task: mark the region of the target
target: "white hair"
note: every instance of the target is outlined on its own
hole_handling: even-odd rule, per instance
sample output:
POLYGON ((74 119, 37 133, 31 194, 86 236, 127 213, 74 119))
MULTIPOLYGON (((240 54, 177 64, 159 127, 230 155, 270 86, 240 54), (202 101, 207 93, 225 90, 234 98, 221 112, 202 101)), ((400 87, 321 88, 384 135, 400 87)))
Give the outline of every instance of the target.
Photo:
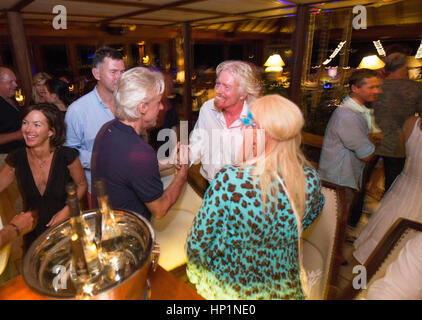
POLYGON ((144 67, 135 67, 123 73, 117 84, 113 97, 114 97, 114 114, 117 119, 127 121, 135 121, 139 119, 140 115, 138 111, 138 107, 140 103, 147 103, 158 95, 163 93, 165 85, 163 76, 160 72, 154 71, 144 67))
POLYGON ((262 88, 261 80, 257 68, 252 64, 247 62, 235 60, 229 60, 221 63, 217 66, 216 71, 217 78, 222 71, 228 71, 238 80, 240 88, 240 92, 247 95, 247 100, 249 104, 254 100, 260 96, 262 88))

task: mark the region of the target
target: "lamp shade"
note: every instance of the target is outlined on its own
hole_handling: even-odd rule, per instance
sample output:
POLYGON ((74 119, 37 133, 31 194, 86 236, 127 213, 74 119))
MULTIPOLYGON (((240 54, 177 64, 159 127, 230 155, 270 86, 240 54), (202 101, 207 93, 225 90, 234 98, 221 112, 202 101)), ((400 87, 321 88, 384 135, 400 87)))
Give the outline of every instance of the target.
POLYGON ((409 56, 408 59, 408 67, 411 68, 415 68, 422 67, 422 59, 420 58, 418 59, 413 56, 409 56))
POLYGON ((385 63, 376 55, 370 55, 372 56, 367 56, 363 58, 358 67, 358 69, 364 68, 374 70, 380 69, 384 67, 385 65, 385 63))
POLYGON ((282 71, 283 68, 282 68, 285 64, 280 55, 278 54, 272 54, 267 60, 264 65, 264 66, 268 67, 264 70, 267 72, 278 72, 282 71))

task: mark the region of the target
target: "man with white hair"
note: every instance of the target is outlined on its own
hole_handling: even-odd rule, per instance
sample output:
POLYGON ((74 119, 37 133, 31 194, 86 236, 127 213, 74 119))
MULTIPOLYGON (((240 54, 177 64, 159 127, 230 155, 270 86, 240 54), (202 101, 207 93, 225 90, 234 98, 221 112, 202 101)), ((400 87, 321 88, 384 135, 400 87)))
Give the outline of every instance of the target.
POLYGON ((150 220, 151 215, 158 219, 164 217, 169 209, 176 201, 187 178, 188 164, 182 164, 169 187, 164 192, 162 182, 160 177, 157 156, 154 150, 140 135, 146 130, 155 127, 159 111, 164 108, 161 101, 165 86, 162 74, 142 67, 138 67, 126 71, 118 81, 114 95, 114 112, 116 119, 105 124, 99 132, 95 140, 92 159, 92 183, 97 179, 102 179, 105 183, 111 206, 115 208, 127 209, 136 212, 150 220))
POLYGON ((212 181, 222 167, 229 164, 234 164, 241 161, 239 151, 243 145, 243 130, 244 126, 241 120, 243 118, 247 118, 249 107, 256 98, 259 97, 261 90, 261 83, 256 68, 249 63, 241 61, 225 61, 218 65, 216 71, 217 78, 215 86, 216 97, 205 102, 201 108, 198 119, 192 132, 190 138, 190 160, 196 164, 202 162, 200 173, 208 182, 212 181))
POLYGON ((23 137, 20 129, 21 125, 20 116, 20 108, 16 105, 16 101, 14 100, 15 92, 17 85, 17 80, 13 71, 5 67, 0 67, 0 170, 3 166, 4 160, 9 152, 18 147, 23 146, 23 137))
POLYGON ((80 160, 85 172, 88 183, 88 204, 92 208, 91 197, 91 160, 92 150, 95 138, 98 132, 103 125, 114 118, 112 107, 113 94, 117 81, 121 76, 125 69, 125 65, 123 60, 123 56, 120 52, 113 48, 107 47, 101 47, 94 53, 92 73, 97 81, 97 85, 94 89, 71 104, 66 112, 65 119, 67 129, 66 136, 67 139, 65 145, 78 150, 80 160))

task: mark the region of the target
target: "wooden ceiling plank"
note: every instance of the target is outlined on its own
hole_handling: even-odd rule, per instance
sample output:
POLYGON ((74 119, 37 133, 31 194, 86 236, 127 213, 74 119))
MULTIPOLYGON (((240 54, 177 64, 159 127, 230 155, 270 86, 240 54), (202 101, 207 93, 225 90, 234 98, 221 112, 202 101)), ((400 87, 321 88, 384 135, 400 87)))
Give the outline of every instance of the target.
MULTIPOLYGON (((136 3, 125 1, 96 0, 95 0, 66 0, 68 1, 79 2, 83 2, 100 4, 118 5, 145 8, 145 10, 141 10, 134 12, 129 13, 118 16, 105 19, 102 23, 106 23, 114 20, 127 18, 131 16, 149 13, 154 11, 167 10, 180 11, 203 14, 212 14, 216 16, 211 17, 196 19, 189 21, 191 23, 210 19, 214 19, 224 17, 243 17, 249 20, 257 17, 249 16, 247 15, 250 14, 259 13, 278 9, 273 7, 264 9, 250 11, 237 13, 232 13, 222 12, 210 10, 192 9, 183 7, 184 8, 179 8, 178 6, 204 1, 207 0, 192 0, 178 1, 164 5, 154 5, 148 4, 136 3)), ((283 7, 279 9, 286 9, 286 7, 283 7)), ((169 24, 170 26, 174 24, 169 24)))
POLYGON ((158 6, 154 8, 139 10, 116 16, 108 18, 102 21, 103 25, 114 20, 127 18, 142 14, 158 11, 183 5, 205 1, 206 0, 179 0, 181 1, 171 2, 164 5, 158 6))
POLYGON ((10 8, 9 7, 8 11, 17 12, 21 11, 24 8, 33 2, 35 0, 22 0, 10 8))
MULTIPOLYGON (((273 7, 271 8, 263 9, 251 11, 247 11, 238 13, 225 13, 217 16, 190 20, 189 23, 194 23, 203 21, 216 19, 226 17, 244 17, 244 19, 240 19, 227 21, 225 22, 233 22, 246 20, 265 19, 281 17, 285 15, 284 13, 279 15, 267 16, 262 17, 250 16, 250 14, 266 12, 267 11, 273 11, 279 9, 290 9, 290 7, 283 7, 277 8, 273 7)), ((215 22, 211 22, 207 23, 204 23, 199 25, 195 25, 195 27, 209 25, 217 23, 215 22)), ((172 26, 175 24, 170 24, 166 26, 172 26)))
MULTIPOLYGON (((134 17, 130 19, 132 20, 141 21, 146 21, 144 20, 150 21, 165 22, 169 22, 180 23, 184 21, 176 20, 163 19, 151 18, 143 19, 134 17)), ((105 19, 109 17, 107 16, 83 14, 69 14, 68 12, 67 16, 69 17, 96 18, 101 19, 105 19)), ((26 11, 21 13, 23 14, 40 15, 55 16, 55 14, 49 12, 47 13, 37 12, 26 11)))
MULTIPOLYGON (((79 2, 83 2, 99 4, 103 4, 120 6, 133 7, 146 8, 151 9, 158 8, 161 6, 157 5, 141 3, 137 3, 125 1, 98 0, 68 0, 66 1, 79 2)), ((218 11, 199 9, 173 7, 174 8, 167 8, 167 10, 186 12, 204 14, 222 15, 226 15, 228 13, 218 11)))
POLYGON ((265 33, 269 30, 274 26, 276 20, 272 19, 268 19, 266 23, 262 27, 260 31, 261 33, 265 33))
POLYGON ((67 0, 65 1, 74 2, 90 3, 99 4, 104 4, 117 6, 122 7, 129 7, 148 8, 152 8, 156 7, 158 6, 149 4, 133 2, 125 1, 121 1, 101 0, 67 0))

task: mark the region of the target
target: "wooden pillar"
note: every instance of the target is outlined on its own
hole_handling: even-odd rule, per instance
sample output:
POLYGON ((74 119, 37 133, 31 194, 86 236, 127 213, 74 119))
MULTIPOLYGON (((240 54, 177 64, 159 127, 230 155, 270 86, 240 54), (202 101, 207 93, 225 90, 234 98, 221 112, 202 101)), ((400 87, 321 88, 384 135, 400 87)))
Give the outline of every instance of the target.
POLYGON ((223 47, 223 59, 224 61, 229 60, 230 56, 230 45, 232 44, 228 43, 225 43, 223 47))
POLYGON ((42 58, 41 45, 37 42, 39 41, 33 41, 33 46, 34 62, 37 74, 39 72, 45 71, 44 70, 44 64, 42 58))
POLYGON ((175 56, 176 56, 175 52, 174 39, 170 39, 167 41, 167 45, 166 45, 168 49, 167 56, 168 61, 167 62, 166 69, 167 67, 169 68, 165 70, 169 72, 171 69, 176 68, 175 61, 175 56))
POLYGON ((130 43, 126 43, 125 46, 125 53, 126 59, 125 64, 126 62, 126 68, 131 68, 133 65, 133 61, 132 54, 131 45, 130 43))
POLYGON ((176 68, 175 59, 175 52, 174 39, 170 39, 169 41, 168 39, 168 62, 170 66, 169 67, 170 70, 166 70, 169 71, 174 68, 176 68))
POLYGON ((259 40, 255 41, 255 61, 256 65, 261 66, 265 63, 264 59, 263 52, 264 45, 263 40, 259 40))
POLYGON ((188 120, 189 131, 191 131, 193 127, 192 106, 192 81, 191 83, 192 75, 192 59, 191 36, 191 27, 190 23, 184 23, 182 27, 183 48, 184 56, 184 65, 185 77, 184 86, 183 105, 185 118, 188 120))
MULTIPOLYGON (((312 13, 309 17, 309 25, 307 35, 306 49, 306 53, 304 58, 302 74, 302 83, 306 83, 310 78, 310 74, 312 55, 313 46, 316 21, 316 15, 312 13)), ((301 105, 301 107, 305 120, 309 116, 311 106, 308 103, 301 105)))
POLYGON ((66 47, 68 60, 73 78, 75 82, 78 81, 79 77, 79 71, 77 53, 76 47, 74 42, 68 41, 66 43, 66 47))
POLYGON ((323 89, 320 79, 322 75, 325 68, 322 63, 328 58, 328 51, 330 31, 331 12, 325 12, 321 18, 322 19, 321 24, 322 24, 320 33, 318 51, 317 65, 319 66, 316 76, 314 80, 318 85, 318 89, 312 93, 311 106, 315 108, 319 103, 322 95, 323 89))
POLYGON ((347 73, 344 68, 348 65, 350 49, 352 33, 353 29, 352 26, 353 16, 352 9, 350 9, 347 15, 345 20, 345 24, 343 32, 342 40, 346 42, 339 54, 340 54, 339 73, 340 71, 340 82, 339 80, 340 87, 342 87, 346 79, 346 75, 347 73))
POLYGON ((304 82, 308 81, 309 80, 311 64, 314 39, 315 28, 316 22, 316 16, 315 14, 311 14, 309 18, 309 24, 307 36, 306 48, 306 52, 304 62, 303 64, 304 66, 302 73, 302 78, 304 82))
POLYGON ((301 108, 301 80, 303 67, 303 63, 306 43, 306 36, 309 17, 308 18, 309 7, 305 5, 298 5, 296 11, 295 30, 293 34, 292 41, 292 52, 293 50, 292 59, 291 76, 290 95, 290 99, 294 102, 301 108))
POLYGON ((145 55, 144 57, 148 56, 149 60, 147 63, 144 63, 143 61, 143 65, 148 66, 149 66, 153 65, 155 57, 153 48, 153 44, 150 40, 145 42, 145 46, 144 49, 145 55))
POLYGON ((19 12, 14 12, 8 11, 7 16, 9 33, 12 43, 14 53, 15 61, 18 71, 19 75, 19 79, 22 85, 24 94, 26 98, 26 103, 29 103, 32 92, 32 75, 30 62, 29 55, 23 22, 22 18, 19 12))
POLYGON ((163 70, 167 71, 170 67, 169 67, 171 63, 170 57, 170 53, 169 42, 163 42, 165 43, 160 43, 160 63, 162 67, 163 70))
POLYGON ((322 64, 328 57, 328 50, 330 33, 331 13, 329 12, 324 12, 322 18, 322 24, 319 41, 318 56, 317 65, 320 66, 318 70, 317 79, 319 85, 319 80, 322 74, 324 67, 322 64))

